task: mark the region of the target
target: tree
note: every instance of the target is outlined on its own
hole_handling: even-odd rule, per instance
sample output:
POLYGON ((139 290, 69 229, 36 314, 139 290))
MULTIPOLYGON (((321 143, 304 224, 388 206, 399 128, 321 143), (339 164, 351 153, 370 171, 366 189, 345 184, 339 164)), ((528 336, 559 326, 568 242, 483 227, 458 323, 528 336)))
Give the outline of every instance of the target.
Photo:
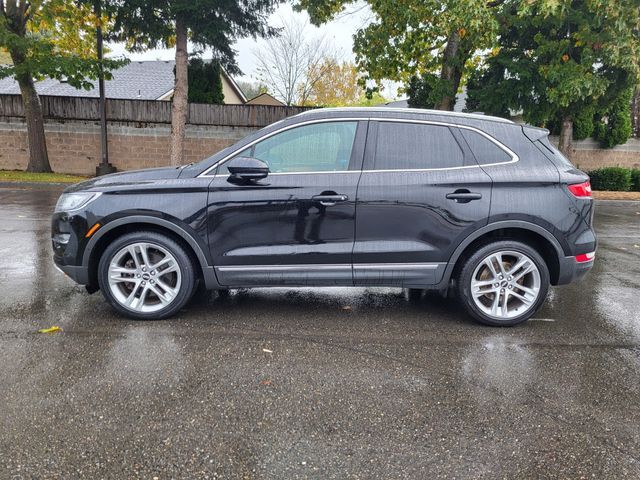
MULTIPOLYGON (((359 74, 354 64, 350 62, 345 62, 341 63, 333 58, 325 58, 316 68, 323 72, 320 82, 316 82, 309 95, 306 103, 310 105, 325 106, 349 106, 360 102, 363 91, 362 87, 359 83, 359 74)), ((313 71, 311 77, 318 76, 313 71)))
MULTIPOLYGON (((0 66, 0 78, 11 76, 15 78, 20 88, 25 113, 29 152, 28 172, 50 172, 51 168, 49 163, 44 132, 44 122, 41 103, 35 87, 35 80, 46 77, 65 81, 78 88, 91 88, 90 79, 96 79, 100 73, 100 64, 95 57, 94 46, 96 20, 87 4, 78 6, 70 0, 34 0, 30 1, 8 0, 0 0, 0 48, 6 50, 10 55, 11 63, 0 66)), ((109 70, 120 66, 123 62, 115 60, 107 60, 103 63, 108 78, 109 70)))
POLYGON ((331 56, 328 44, 323 37, 312 37, 309 32, 308 23, 294 20, 287 20, 282 19, 283 26, 278 36, 268 41, 264 47, 254 53, 258 66, 258 75, 261 82, 281 100, 287 105, 305 105, 317 83, 322 79, 329 65, 324 61, 331 56))
POLYGON ((119 0, 107 0, 106 10, 111 14, 114 21, 112 39, 126 41, 129 49, 135 51, 161 47, 176 47, 175 85, 172 104, 172 126, 170 148, 171 165, 183 164, 183 153, 186 123, 188 111, 188 39, 197 47, 213 49, 214 60, 231 73, 239 73, 232 44, 240 37, 253 36, 270 37, 276 31, 267 25, 267 18, 279 0, 231 0, 224 2, 213 2, 209 0, 130 0, 124 2, 119 0))
POLYGON ((260 82, 242 81, 236 81, 237 85, 242 91, 247 99, 251 99, 263 93, 268 92, 268 88, 260 82))
POLYGON ((631 110, 632 120, 632 134, 638 138, 640 135, 640 86, 636 85, 634 91, 632 102, 631 110))
POLYGON ((188 102, 193 103, 224 104, 224 97, 221 76, 221 67, 216 61, 205 62, 199 58, 193 58, 189 61, 188 72, 188 102))
MULTIPOLYGON (((468 69, 471 57, 476 50, 488 48, 495 42, 497 29, 496 11, 505 0, 423 0, 419 2, 412 0, 367 0, 375 20, 355 34, 354 48, 358 68, 367 74, 365 81, 378 83, 385 79, 408 83, 412 78, 423 79, 429 87, 427 106, 447 110, 453 109, 456 93, 468 69)), ((353 0, 299 0, 298 9, 306 9, 315 25, 326 22, 345 9, 353 0)))
MULTIPOLYGON (((522 9, 517 1, 507 3, 501 17, 500 45, 487 60, 486 66, 469 86, 470 105, 488 113, 503 113, 509 109, 523 112, 526 121, 540 125, 559 124, 560 149, 566 156, 571 156, 574 125, 575 120, 582 121, 592 112, 603 112, 633 85, 638 74, 640 59, 640 0, 621 2, 614 0, 569 0, 562 2, 542 0, 534 3, 525 3, 522 9)), ((578 136, 584 135, 582 128, 578 136)))

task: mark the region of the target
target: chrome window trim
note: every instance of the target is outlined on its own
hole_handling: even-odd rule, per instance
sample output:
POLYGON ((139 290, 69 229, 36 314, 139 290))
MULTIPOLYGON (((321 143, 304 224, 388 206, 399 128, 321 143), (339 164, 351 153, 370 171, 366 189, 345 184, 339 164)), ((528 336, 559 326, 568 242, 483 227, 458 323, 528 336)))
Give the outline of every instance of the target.
POLYGON ((298 175, 323 174, 368 173, 401 172, 418 172, 441 171, 488 167, 515 163, 519 161, 519 156, 505 145, 490 135, 477 128, 469 126, 431 120, 409 119, 382 118, 376 117, 359 117, 355 118, 349 117, 347 118, 328 118, 311 120, 290 125, 274 131, 251 142, 235 150, 220 160, 200 174, 196 178, 215 178, 216 174, 210 176, 209 172, 211 172, 242 151, 260 142, 285 131, 302 126, 319 123, 354 121, 370 121, 400 123, 410 123, 434 125, 465 129, 473 131, 483 136, 492 142, 510 156, 512 160, 502 162, 454 167, 429 168, 421 169, 388 169, 366 170, 323 171, 301 172, 280 172, 270 173, 269 176, 274 175, 298 175))

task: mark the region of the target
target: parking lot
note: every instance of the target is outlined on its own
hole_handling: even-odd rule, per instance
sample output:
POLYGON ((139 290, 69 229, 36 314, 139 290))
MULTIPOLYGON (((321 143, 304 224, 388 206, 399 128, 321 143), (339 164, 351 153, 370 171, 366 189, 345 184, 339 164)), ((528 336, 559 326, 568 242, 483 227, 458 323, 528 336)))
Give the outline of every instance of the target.
POLYGON ((134 322, 115 315, 99 293, 90 295, 55 270, 51 257, 49 216, 61 188, 23 188, 4 186, 0 192, 0 478, 306 478, 640 478, 640 202, 602 202, 597 205, 596 224, 600 242, 595 267, 582 283, 552 289, 546 305, 532 321, 512 329, 488 328, 472 322, 452 301, 431 294, 417 298, 398 289, 253 289, 199 298, 174 319, 157 322, 134 322), (39 335, 38 329, 59 325, 63 332, 39 335))

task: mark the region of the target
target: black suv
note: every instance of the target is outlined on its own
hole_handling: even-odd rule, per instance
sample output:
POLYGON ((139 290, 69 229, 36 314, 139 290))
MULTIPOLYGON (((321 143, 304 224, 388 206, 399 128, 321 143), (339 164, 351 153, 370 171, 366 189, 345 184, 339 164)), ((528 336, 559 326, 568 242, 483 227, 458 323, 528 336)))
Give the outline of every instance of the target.
POLYGON ((52 221, 53 258, 58 267, 90 292, 100 290, 117 311, 135 319, 158 319, 173 315, 189 301, 200 282, 207 289, 278 286, 389 286, 446 291, 454 285, 464 307, 474 318, 489 325, 515 325, 531 317, 544 302, 549 284, 560 285, 578 279, 592 267, 597 242, 592 228, 593 204, 588 176, 571 165, 548 140, 548 131, 489 116, 411 109, 371 108, 315 109, 270 125, 200 163, 179 167, 119 173, 73 185, 60 196, 52 221))

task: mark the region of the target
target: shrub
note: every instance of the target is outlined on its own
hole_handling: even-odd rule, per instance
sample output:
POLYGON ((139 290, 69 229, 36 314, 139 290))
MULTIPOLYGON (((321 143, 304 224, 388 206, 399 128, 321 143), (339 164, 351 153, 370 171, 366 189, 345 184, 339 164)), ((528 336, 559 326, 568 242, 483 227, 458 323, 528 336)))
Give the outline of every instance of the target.
POLYGON ((584 108, 574 116, 574 123, 573 138, 576 140, 583 140, 589 138, 594 134, 595 128, 594 117, 596 113, 596 110, 594 106, 589 106, 584 108))
POLYGON ((640 168, 635 168, 631 170, 631 190, 636 192, 640 192, 640 168))
POLYGON ((591 181, 592 190, 611 191, 630 191, 632 179, 631 169, 620 167, 606 167, 590 171, 589 174, 591 181))
POLYGON ((598 120, 595 126, 594 138, 599 141, 604 148, 611 148, 619 144, 623 144, 628 140, 632 133, 631 112, 631 106, 632 90, 630 89, 625 91, 615 99, 604 114, 598 120))

